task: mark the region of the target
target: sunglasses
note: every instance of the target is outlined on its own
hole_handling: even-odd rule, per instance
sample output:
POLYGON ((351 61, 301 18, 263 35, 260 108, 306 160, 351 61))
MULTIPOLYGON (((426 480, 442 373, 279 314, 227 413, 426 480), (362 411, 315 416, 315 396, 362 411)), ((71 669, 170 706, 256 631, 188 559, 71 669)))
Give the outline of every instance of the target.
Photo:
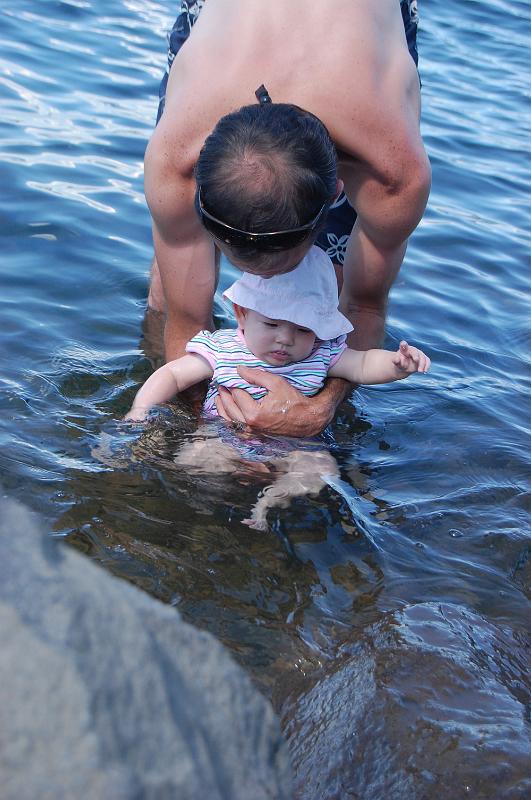
POLYGON ((197 211, 204 226, 214 237, 228 245, 236 248, 250 245, 263 252, 271 252, 288 250, 304 242, 319 225, 329 207, 329 201, 325 202, 315 217, 308 223, 302 226, 288 230, 260 233, 253 233, 235 228, 223 222, 208 212, 204 207, 201 196, 201 187, 199 186, 196 194, 195 203, 197 211))

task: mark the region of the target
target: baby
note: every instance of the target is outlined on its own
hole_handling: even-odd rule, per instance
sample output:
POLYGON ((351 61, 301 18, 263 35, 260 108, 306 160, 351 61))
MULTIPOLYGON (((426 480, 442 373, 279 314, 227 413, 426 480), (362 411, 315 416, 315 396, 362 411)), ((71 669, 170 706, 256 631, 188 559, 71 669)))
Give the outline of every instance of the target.
MULTIPOLYGON (((403 341, 396 352, 379 349, 356 351, 346 346, 346 335, 353 329, 348 320, 338 309, 337 281, 331 261, 322 250, 314 246, 296 268, 287 273, 265 278, 245 272, 223 295, 233 303, 238 328, 234 330, 200 331, 186 346, 187 355, 166 364, 151 375, 137 394, 126 420, 144 421, 151 408, 172 398, 178 393, 206 379, 211 379, 203 409, 207 416, 217 416, 215 401, 220 386, 246 389, 257 401, 267 393, 265 388, 249 384, 236 371, 239 365, 264 369, 286 378, 293 386, 306 395, 312 395, 320 391, 327 377, 339 377, 355 384, 380 384, 403 379, 415 372, 427 373, 431 360, 420 350, 403 341)), ((274 490, 266 491, 262 497, 283 498, 282 506, 294 494, 305 494, 304 481, 297 477, 297 489, 290 494, 289 485, 279 487, 279 481, 290 474, 289 463, 293 464, 294 456, 291 452, 285 471, 276 466, 274 490)), ((266 504, 259 501, 249 522, 255 527, 265 528, 266 504)), ((312 495, 318 490, 315 485, 315 465, 308 463, 307 472, 312 484, 312 495)), ((300 464, 304 462, 299 451, 296 461, 300 464)), ((234 449, 225 444, 235 458, 234 449)))

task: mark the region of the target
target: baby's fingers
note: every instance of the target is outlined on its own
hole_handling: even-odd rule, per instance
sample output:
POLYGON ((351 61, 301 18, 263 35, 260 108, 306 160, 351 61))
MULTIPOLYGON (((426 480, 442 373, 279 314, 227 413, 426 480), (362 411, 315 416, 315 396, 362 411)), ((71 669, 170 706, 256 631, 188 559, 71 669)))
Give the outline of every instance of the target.
POLYGON ((407 371, 410 365, 410 349, 408 343, 405 341, 401 341, 399 347, 398 351, 394 352, 393 360, 393 364, 403 371, 407 371))
POLYGON ((419 356, 420 356, 417 368, 419 372, 425 373, 429 370, 431 363, 430 358, 426 354, 419 350, 419 356))
POLYGON ((430 366, 431 362, 428 356, 424 352, 417 348, 410 348, 410 357, 415 367, 416 371, 423 373, 427 372, 430 366))
POLYGON ((409 358, 405 357, 399 352, 394 353, 392 358, 392 362, 399 370, 405 371, 409 362, 409 358))
POLYGON ((404 340, 402 340, 394 360, 395 365, 404 371, 410 372, 427 372, 430 366, 431 362, 424 352, 417 348, 411 346, 404 340))

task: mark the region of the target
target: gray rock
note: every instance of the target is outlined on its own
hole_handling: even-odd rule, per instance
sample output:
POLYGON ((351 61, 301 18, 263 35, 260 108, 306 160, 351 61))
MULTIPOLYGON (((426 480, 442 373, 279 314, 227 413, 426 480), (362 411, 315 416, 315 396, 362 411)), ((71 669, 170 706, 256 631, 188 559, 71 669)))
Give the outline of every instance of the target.
POLYGON ((523 800, 531 797, 530 761, 531 733, 526 713, 529 698, 527 642, 520 635, 503 626, 493 624, 463 607, 451 604, 419 603, 387 617, 364 631, 358 642, 344 647, 334 664, 312 679, 315 684, 286 701, 283 709, 284 729, 289 739, 296 784, 295 790, 298 800, 438 800, 470 797, 476 800, 523 800))
POLYGON ((35 519, 19 505, 4 503, 0 528, 0 787, 1 800, 121 800, 204 800, 255 800, 291 797, 291 781, 287 752, 270 705, 258 694, 247 676, 213 637, 182 622, 177 612, 110 575, 84 557, 48 536, 37 533, 35 519))

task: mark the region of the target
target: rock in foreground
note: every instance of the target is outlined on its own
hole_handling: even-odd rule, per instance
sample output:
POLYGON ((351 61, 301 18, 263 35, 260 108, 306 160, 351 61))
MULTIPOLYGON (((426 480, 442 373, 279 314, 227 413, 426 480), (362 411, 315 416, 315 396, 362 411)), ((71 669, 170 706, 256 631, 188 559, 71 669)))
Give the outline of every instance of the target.
POLYGON ((191 800, 286 798, 291 796, 288 758, 275 716, 266 700, 257 693, 247 677, 215 639, 183 622, 177 612, 113 577, 87 559, 47 536, 37 533, 33 516, 15 504, 3 504, 0 531, 0 614, 2 637, 0 652, 0 767, 2 800, 100 799, 191 800))
POLYGON ((462 606, 440 603, 420 603, 389 614, 363 632, 352 645, 346 645, 331 666, 327 666, 320 675, 312 676, 313 687, 290 698, 283 706, 284 729, 290 744, 298 800, 459 800, 523 800, 531 797, 530 761, 531 734, 525 706, 529 702, 527 641, 509 629, 492 623, 462 606))

